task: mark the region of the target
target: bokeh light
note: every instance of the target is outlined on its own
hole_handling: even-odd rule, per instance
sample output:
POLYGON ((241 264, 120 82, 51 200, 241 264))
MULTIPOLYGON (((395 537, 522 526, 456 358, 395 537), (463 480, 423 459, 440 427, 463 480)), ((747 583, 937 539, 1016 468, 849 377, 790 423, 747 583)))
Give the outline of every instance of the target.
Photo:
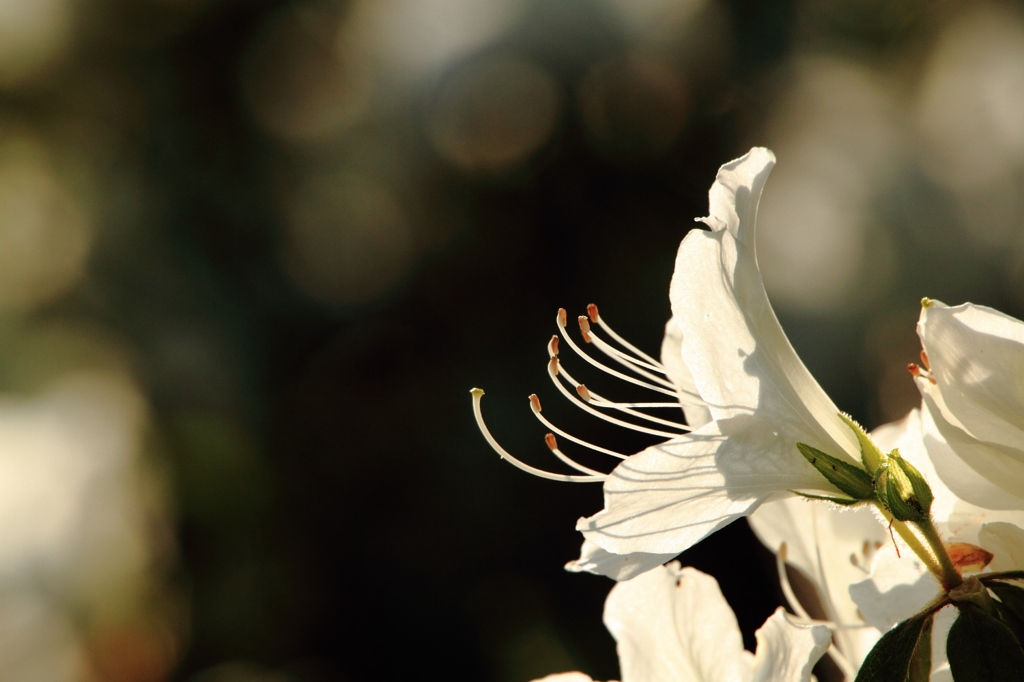
POLYGON ((468 64, 441 87, 431 112, 428 126, 431 140, 439 155, 455 165, 469 172, 499 172, 520 165, 549 138, 558 119, 561 106, 561 96, 557 83, 543 68, 525 59, 512 56, 490 58, 468 64))
POLYGON ((52 65, 67 48, 72 37, 72 27, 74 6, 70 0, 4 0, 0 5, 0 88, 8 88, 26 84, 47 67, 52 65))
POLYGON ((9 129, 0 131, 0 309, 29 308, 48 301, 66 292, 82 274, 92 239, 91 226, 84 209, 71 190, 54 171, 52 160, 43 142, 33 135, 9 129))
POLYGON ((399 200, 387 186, 367 175, 351 171, 342 171, 332 175, 309 178, 292 199, 288 211, 288 230, 282 258, 287 273, 299 288, 310 296, 330 303, 351 304, 368 301, 383 294, 401 280, 412 263, 416 247, 415 236, 399 200))

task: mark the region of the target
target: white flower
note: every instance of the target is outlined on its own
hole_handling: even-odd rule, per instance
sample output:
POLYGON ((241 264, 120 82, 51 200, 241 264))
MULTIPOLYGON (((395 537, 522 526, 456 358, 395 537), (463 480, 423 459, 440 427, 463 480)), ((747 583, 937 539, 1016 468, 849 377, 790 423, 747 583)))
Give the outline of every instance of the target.
POLYGON ((559 336, 549 344, 549 375, 560 392, 588 412, 620 425, 663 438, 663 442, 630 457, 593 445, 560 430, 541 414, 540 401, 531 395, 534 414, 550 429, 548 448, 579 474, 556 474, 526 464, 503 449, 484 425, 480 408, 481 390, 473 389, 475 411, 481 431, 503 458, 537 476, 563 481, 604 483, 605 510, 577 523, 586 540, 581 558, 570 567, 627 579, 668 560, 726 524, 748 514, 773 495, 792 490, 838 493, 800 454, 795 443, 806 443, 834 456, 858 463, 860 450, 854 434, 795 353, 768 302, 755 256, 755 220, 760 193, 775 160, 769 149, 757 148, 721 168, 710 192, 710 216, 701 219, 711 230, 691 230, 680 244, 670 291, 673 316, 667 325, 660 363, 611 331, 593 305, 579 323, 584 340, 626 368, 622 373, 592 359, 565 333, 566 315, 559 311, 559 336), (559 337, 588 362, 624 380, 674 398, 670 403, 619 403, 595 394, 570 375, 557 355, 559 337), (578 463, 559 449, 554 434, 623 460, 609 475, 578 463), (644 412, 650 408, 683 406, 688 425, 644 412))
MULTIPOLYGON (((971 565, 956 552, 957 562, 964 574, 1024 569, 1024 511, 985 509, 959 498, 936 472, 936 460, 948 462, 956 457, 929 421, 929 414, 915 409, 904 420, 873 430, 871 436, 878 446, 887 451, 897 447, 902 456, 916 467, 929 483, 934 496, 931 511, 937 529, 947 547, 952 548, 959 543, 966 543, 991 553, 991 562, 986 565, 971 565)), ((849 594, 865 621, 881 632, 923 610, 942 590, 935 577, 897 536, 883 543, 871 561, 870 574, 859 581, 847 583, 849 594)), ((945 655, 946 632, 955 618, 955 610, 948 607, 937 613, 933 634, 933 681, 949 679, 945 655)))
MULTIPOLYGON (((830 644, 829 630, 823 625, 797 625, 780 607, 756 633, 758 651, 754 655, 743 649, 742 637, 734 615, 724 598, 714 578, 692 568, 679 568, 678 561, 648 572, 632 581, 617 584, 610 592, 604 611, 604 622, 616 641, 623 682, 806 682, 811 679, 811 669, 830 644)), ((543 678, 549 682, 588 682, 590 678, 580 673, 564 673, 543 678)))
POLYGON ((710 216, 702 220, 712 229, 688 232, 678 252, 670 293, 675 329, 668 336, 681 336, 679 355, 712 421, 696 430, 654 446, 622 462, 604 481, 605 510, 577 524, 587 540, 614 554, 669 554, 683 551, 722 526, 753 511, 771 495, 795 489, 835 494, 823 477, 800 456, 795 443, 804 442, 834 456, 859 461, 859 450, 854 433, 838 416, 839 411, 802 364, 782 330, 766 296, 755 254, 755 221, 759 197, 775 158, 767 149, 754 149, 745 156, 722 167, 710 192, 710 216))

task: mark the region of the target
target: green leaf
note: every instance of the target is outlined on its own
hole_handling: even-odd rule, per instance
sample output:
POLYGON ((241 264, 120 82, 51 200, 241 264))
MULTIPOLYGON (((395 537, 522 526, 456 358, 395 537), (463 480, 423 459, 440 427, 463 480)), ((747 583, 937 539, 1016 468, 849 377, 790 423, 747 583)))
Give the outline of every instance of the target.
POLYGON ((864 501, 860 500, 823 495, 817 495, 793 490, 789 490, 789 492, 808 499, 815 500, 822 500, 831 502, 843 506, 850 506, 862 503, 864 501))
POLYGON ((924 615, 919 615, 900 623, 883 635, 870 652, 861 667, 855 682, 925 682, 929 679, 931 664, 931 632, 934 612, 929 612, 924 615))
POLYGON ((999 572, 976 576, 980 580, 987 585, 991 582, 999 580, 1024 580, 1024 571, 1017 570, 1015 571, 1009 571, 999 572))
POLYGON ((1024 643, 1024 589, 1012 584, 1001 582, 992 582, 987 586, 999 599, 995 603, 999 618, 1013 633, 1019 643, 1024 643))
POLYGON ((958 682, 1002 682, 1012 680, 1024 680, 1024 653, 1010 629, 996 618, 986 613, 978 606, 969 602, 960 602, 956 604, 959 615, 950 630, 947 641, 947 656, 953 678, 958 682))
POLYGON ((842 492, 856 500, 868 500, 874 496, 874 488, 870 475, 859 467, 831 456, 809 445, 802 443, 797 443, 798 449, 805 459, 821 473, 828 481, 842 492))
POLYGON ((1024 619, 1024 589, 1018 586, 1009 583, 997 581, 993 581, 986 586, 999 598, 999 600, 1014 613, 1024 619))
POLYGON ((840 412, 838 416, 854 431, 860 445, 861 451, 861 457, 867 471, 872 472, 876 471, 885 459, 884 455, 868 435, 861 425, 845 414, 840 412))

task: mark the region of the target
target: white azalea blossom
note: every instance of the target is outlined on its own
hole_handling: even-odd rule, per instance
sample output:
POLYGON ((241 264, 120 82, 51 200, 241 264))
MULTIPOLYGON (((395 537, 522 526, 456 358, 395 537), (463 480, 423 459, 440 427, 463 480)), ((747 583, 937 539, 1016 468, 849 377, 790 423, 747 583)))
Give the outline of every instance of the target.
MULTIPOLYGON (((710 192, 710 216, 702 219, 711 231, 693 230, 681 241, 670 291, 673 314, 666 345, 677 341, 682 364, 686 383, 691 380, 712 421, 691 432, 652 447, 623 461, 604 481, 605 510, 577 524, 586 539, 614 554, 669 554, 681 552, 728 523, 747 514, 772 495, 794 489, 835 493, 822 476, 801 457, 795 443, 807 443, 832 455, 858 462, 860 450, 853 432, 840 418, 838 409, 819 386, 791 347, 768 301, 758 268, 755 250, 755 223, 759 196, 775 160, 770 151, 759 148, 722 167, 710 192)), ((662 351, 666 367, 672 367, 673 348, 662 351)))
MULTIPOLYGON (((780 607, 756 633, 757 649, 755 655, 743 649, 742 636, 733 613, 723 596, 714 578, 692 568, 680 568, 676 561, 614 586, 606 602, 603 620, 617 642, 622 682, 806 682, 811 679, 811 669, 828 647, 830 640, 829 629, 820 625, 803 625, 795 622, 780 607)), ((576 672, 545 677, 546 682, 587 682, 591 678, 576 672)))
MULTIPOLYGON (((755 231, 758 202, 775 158, 767 149, 757 148, 721 168, 710 192, 710 216, 700 219, 710 229, 689 231, 679 247, 670 289, 671 311, 659 360, 643 353, 609 328, 593 305, 579 322, 582 339, 623 368, 622 372, 593 358, 566 333, 567 316, 559 310, 559 335, 549 343, 549 377, 562 394, 595 417, 663 439, 633 456, 614 452, 564 432, 542 415, 539 398, 530 396, 533 414, 552 431, 545 438, 551 453, 577 473, 554 473, 525 463, 501 448, 482 421, 480 389, 473 389, 475 413, 482 433, 503 458, 534 475, 562 481, 603 483, 605 508, 576 525, 585 537, 579 557, 565 569, 603 574, 621 582, 609 594, 604 621, 618 643, 623 682, 686 680, 808 680, 813 663, 827 650, 848 681, 864 666, 869 676, 883 670, 893 654, 904 671, 921 664, 916 637, 924 616, 933 617, 930 682, 952 680, 945 644, 952 623, 962 614, 1014 624, 1019 616, 1004 572, 1024 570, 1024 322, 972 303, 953 307, 925 298, 919 326, 922 366, 909 365, 923 402, 903 420, 864 434, 830 400, 795 353, 769 303, 757 264, 755 231), (665 562, 727 524, 746 515, 760 540, 777 555, 782 588, 796 616, 777 611, 759 631, 757 655, 744 652, 736 621, 712 577, 665 562), (672 399, 650 403, 620 403, 595 394, 571 375, 558 355, 561 339, 583 360, 616 377, 672 399), (562 452, 554 435, 620 460, 609 474, 582 464, 562 452), (849 496, 867 503, 850 508, 799 498, 793 492, 836 499, 849 496), (650 413, 657 408, 682 409, 686 424, 650 413), (787 563, 805 578, 795 589, 788 580, 787 563), (870 655, 880 637, 890 648, 886 654, 870 655), (884 634, 899 623, 905 626, 890 638, 884 634)), ((1024 669, 1024 655, 1003 639, 992 661, 1004 671, 1024 669)), ((950 639, 963 651, 979 645, 978 635, 962 635, 950 639)), ((547 682, 589 682, 581 672, 546 677, 547 682)))

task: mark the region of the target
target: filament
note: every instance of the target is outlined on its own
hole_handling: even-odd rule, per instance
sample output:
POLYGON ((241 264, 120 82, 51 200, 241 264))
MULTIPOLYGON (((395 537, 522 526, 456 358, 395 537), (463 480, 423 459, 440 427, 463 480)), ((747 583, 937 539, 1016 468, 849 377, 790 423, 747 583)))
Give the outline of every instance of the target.
POLYGON ((606 333, 614 340, 621 345, 634 353, 639 357, 657 366, 662 366, 662 363, 642 351, 627 341, 613 330, 603 319, 600 315, 596 304, 591 303, 587 307, 589 319, 595 324, 600 324, 606 333))
POLYGON ((605 473, 586 467, 576 462, 563 453, 558 447, 555 437, 551 432, 545 435, 546 444, 553 454, 564 463, 577 470, 589 475, 604 478, 605 473))
POLYGON ((546 426, 552 431, 565 438, 580 445, 605 454, 621 459, 627 459, 626 455, 592 444, 570 434, 559 428, 552 423, 545 417, 541 414, 541 405, 538 397, 534 394, 530 396, 531 406, 535 415, 539 421, 546 426))
MULTIPOLYGON (((678 396, 675 389, 664 386, 658 386, 625 374, 613 369, 594 359, 586 353, 570 338, 565 329, 565 310, 560 308, 557 318, 558 327, 562 337, 577 354, 588 363, 607 373, 620 379, 648 389, 657 392, 674 397, 678 396)), ((664 380, 658 380, 670 386, 672 385, 664 380)))
POLYGON ((687 432, 692 429, 685 424, 652 416, 632 409, 627 405, 608 400, 596 393, 592 392, 583 384, 576 380, 558 363, 555 369, 555 374, 563 376, 566 382, 575 386, 577 394, 588 404, 609 409, 617 409, 622 412, 650 422, 676 429, 682 432, 687 432))
POLYGON ((605 480, 606 475, 574 475, 558 474, 542 470, 531 466, 519 460, 505 450, 494 438, 487 427, 482 417, 481 402, 484 390, 477 388, 471 390, 474 414, 478 427, 490 446, 505 460, 524 471, 538 477, 563 482, 600 482, 605 480))
MULTIPOLYGON (((591 407, 585 402, 570 392, 558 378, 559 366, 557 357, 552 357, 548 365, 548 373, 551 380, 561 393, 581 409, 605 421, 636 431, 670 439, 678 437, 680 434, 653 429, 617 419, 601 412, 591 407)), ((567 379, 571 380, 568 374, 567 379)), ((679 428, 683 428, 680 424, 679 428)))

